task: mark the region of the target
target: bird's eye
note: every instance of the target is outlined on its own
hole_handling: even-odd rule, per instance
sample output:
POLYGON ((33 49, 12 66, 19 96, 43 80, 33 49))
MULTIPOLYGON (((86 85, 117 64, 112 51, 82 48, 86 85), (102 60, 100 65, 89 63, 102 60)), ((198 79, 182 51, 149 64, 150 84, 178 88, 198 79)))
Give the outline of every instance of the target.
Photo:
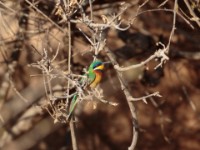
POLYGON ((100 62, 96 63, 93 67, 93 69, 94 69, 99 66, 102 65, 102 62, 100 62))

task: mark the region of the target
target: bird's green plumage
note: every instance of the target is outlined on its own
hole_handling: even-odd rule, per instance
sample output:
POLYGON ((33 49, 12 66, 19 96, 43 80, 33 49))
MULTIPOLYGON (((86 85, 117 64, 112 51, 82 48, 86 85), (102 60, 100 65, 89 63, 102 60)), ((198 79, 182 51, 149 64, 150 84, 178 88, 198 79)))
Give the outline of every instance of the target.
MULTIPOLYGON (((87 86, 88 84, 91 88, 95 88, 101 80, 102 76, 102 72, 104 68, 104 63, 98 60, 93 62, 92 62, 90 66, 89 67, 88 71, 85 75, 87 76, 87 86)), ((70 104, 69 112, 68 116, 68 120, 70 120, 72 114, 75 108, 77 103, 78 103, 77 99, 78 97, 78 93, 74 95, 70 104)), ((81 81, 79 82, 84 82, 82 81, 81 81)))

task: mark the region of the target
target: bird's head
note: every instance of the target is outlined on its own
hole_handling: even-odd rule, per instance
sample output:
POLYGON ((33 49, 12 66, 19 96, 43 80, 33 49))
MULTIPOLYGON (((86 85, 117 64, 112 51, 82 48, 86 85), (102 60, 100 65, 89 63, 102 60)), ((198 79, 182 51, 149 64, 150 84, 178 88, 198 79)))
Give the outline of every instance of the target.
POLYGON ((89 69, 92 70, 102 71, 104 68, 104 63, 98 60, 95 61, 90 65, 89 69))

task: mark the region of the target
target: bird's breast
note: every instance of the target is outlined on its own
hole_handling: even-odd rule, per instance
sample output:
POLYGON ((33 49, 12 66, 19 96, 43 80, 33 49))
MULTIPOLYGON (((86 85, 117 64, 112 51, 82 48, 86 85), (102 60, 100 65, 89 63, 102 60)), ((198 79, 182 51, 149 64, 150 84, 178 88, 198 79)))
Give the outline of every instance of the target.
POLYGON ((94 71, 95 77, 93 81, 92 83, 91 81, 90 87, 93 88, 94 88, 98 85, 102 78, 102 72, 100 71, 94 71))

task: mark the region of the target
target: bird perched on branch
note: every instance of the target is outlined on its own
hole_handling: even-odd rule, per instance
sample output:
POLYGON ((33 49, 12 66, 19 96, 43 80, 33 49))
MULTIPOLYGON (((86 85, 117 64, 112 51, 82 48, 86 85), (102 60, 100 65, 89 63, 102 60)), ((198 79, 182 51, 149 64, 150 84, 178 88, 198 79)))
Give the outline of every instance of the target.
MULTIPOLYGON (((87 85, 92 89, 94 89, 99 83, 101 81, 104 68, 104 65, 105 63, 101 61, 97 60, 93 62, 92 62, 89 67, 88 72, 83 76, 86 76, 86 85, 87 85)), ((66 119, 70 120, 72 114, 76 106, 76 105, 78 102, 77 97, 78 99, 78 93, 74 95, 70 104, 69 112, 68 114, 68 118, 66 119)), ((82 80, 79 82, 83 82, 82 80)))

